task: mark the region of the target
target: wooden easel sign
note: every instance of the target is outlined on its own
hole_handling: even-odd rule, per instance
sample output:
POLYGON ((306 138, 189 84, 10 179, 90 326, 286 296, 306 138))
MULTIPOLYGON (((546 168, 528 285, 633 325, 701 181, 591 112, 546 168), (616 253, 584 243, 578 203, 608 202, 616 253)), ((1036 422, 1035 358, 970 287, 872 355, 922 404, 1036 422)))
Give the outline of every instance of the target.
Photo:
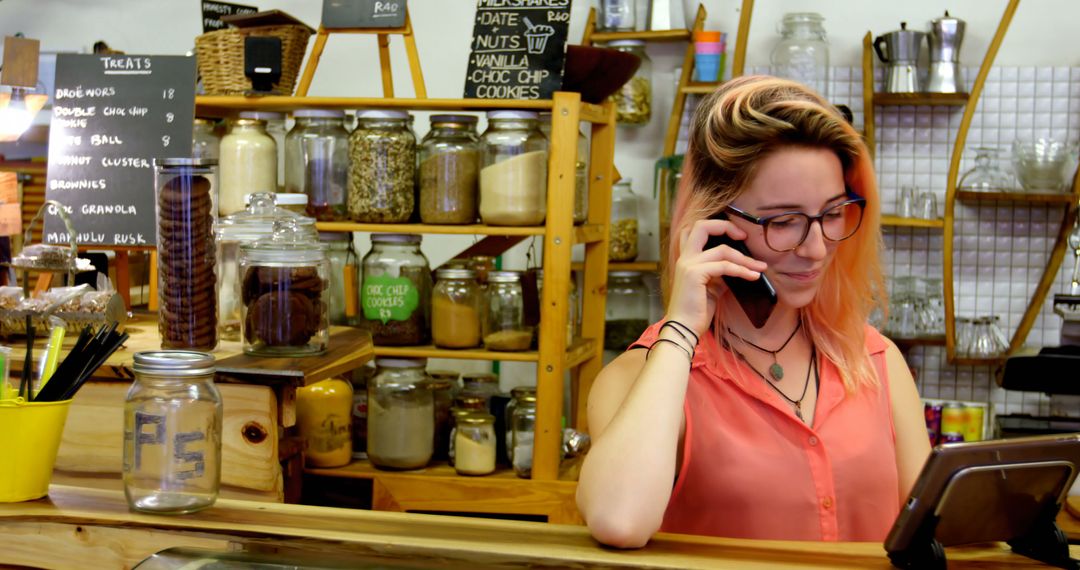
POLYGON ((402 28, 405 24, 406 0, 324 0, 321 24, 324 29, 390 28, 402 28))
POLYGON ((571 0, 478 0, 469 62, 464 92, 464 98, 495 99, 519 99, 523 100, 548 99, 561 87, 570 12, 571 0))

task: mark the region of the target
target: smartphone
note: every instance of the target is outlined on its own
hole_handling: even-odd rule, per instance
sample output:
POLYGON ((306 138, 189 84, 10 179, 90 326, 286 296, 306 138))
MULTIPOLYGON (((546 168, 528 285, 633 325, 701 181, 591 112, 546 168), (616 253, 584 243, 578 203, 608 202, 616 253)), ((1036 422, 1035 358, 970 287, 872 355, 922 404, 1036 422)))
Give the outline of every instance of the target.
MULTIPOLYGON (((753 325, 757 328, 763 327, 769 318, 777 302, 777 294, 775 288, 763 272, 757 280, 750 281, 741 277, 725 276, 723 278, 727 286, 732 292, 744 312, 753 325)), ((750 257, 749 251, 745 244, 726 235, 710 235, 703 249, 709 249, 722 245, 726 245, 750 257)), ((726 213, 722 212, 712 217, 714 219, 728 219, 726 213)))

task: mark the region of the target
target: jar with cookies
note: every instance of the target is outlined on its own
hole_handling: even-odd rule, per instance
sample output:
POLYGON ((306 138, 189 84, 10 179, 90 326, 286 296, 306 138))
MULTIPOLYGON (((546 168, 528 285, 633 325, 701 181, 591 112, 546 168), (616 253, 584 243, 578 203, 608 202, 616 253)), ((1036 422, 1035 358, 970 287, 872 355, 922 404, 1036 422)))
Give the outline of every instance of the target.
POLYGON ((154 159, 158 245, 158 260, 159 330, 162 348, 212 350, 217 344, 216 274, 216 255, 213 230, 216 213, 213 184, 217 161, 212 159, 168 158, 154 159))
POLYGON ((370 331, 374 344, 378 346, 398 346, 423 344, 429 339, 430 327, 432 282, 429 262, 420 249, 422 236, 414 234, 391 234, 377 233, 371 235, 372 248, 364 257, 362 264, 362 282, 360 296, 363 326, 370 331))
POLYGON ((324 353, 329 344, 328 279, 329 265, 324 245, 316 241, 294 219, 277 221, 271 238, 241 245, 240 256, 243 349, 246 354, 265 356, 306 356, 324 353))

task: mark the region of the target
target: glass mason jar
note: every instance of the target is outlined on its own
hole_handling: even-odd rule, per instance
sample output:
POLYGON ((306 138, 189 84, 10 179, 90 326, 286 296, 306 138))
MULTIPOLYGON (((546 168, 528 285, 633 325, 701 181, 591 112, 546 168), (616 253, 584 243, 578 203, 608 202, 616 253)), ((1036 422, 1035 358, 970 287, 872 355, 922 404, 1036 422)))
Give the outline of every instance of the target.
POLYGON ((526 111, 488 111, 488 126, 481 138, 482 146, 480 180, 480 199, 479 210, 483 223, 491 225, 525 226, 542 224, 546 216, 548 142, 538 127, 538 116, 536 112, 526 111))
POLYGON ((483 340, 485 348, 496 351, 521 351, 528 350, 531 344, 533 333, 533 327, 524 324, 524 300, 521 282, 522 273, 514 271, 495 271, 489 273, 485 307, 485 316, 483 326, 483 340))
POLYGON ((432 392, 425 386, 429 379, 425 371, 426 359, 411 359, 377 358, 376 362, 377 374, 368 384, 368 434, 367 451, 372 464, 376 467, 390 469, 415 469, 427 466, 433 454, 434 424, 434 409, 432 392))
POLYGON ((598 23, 597 28, 604 31, 634 31, 636 27, 637 0, 599 0, 598 23))
POLYGON ((258 192, 277 192, 277 150, 275 140, 266 132, 266 121, 240 118, 230 121, 228 132, 223 136, 220 145, 219 196, 218 211, 221 216, 229 215, 244 209, 244 197, 248 194, 258 192))
POLYGON ((156 197, 159 313, 158 325, 162 349, 181 348, 211 350, 217 346, 216 253, 213 228, 216 215, 213 199, 213 173, 216 162, 212 159, 168 158, 154 160, 156 197))
POLYGON ((195 118, 193 128, 193 141, 192 158, 219 159, 220 142, 220 138, 215 132, 216 123, 212 120, 203 118, 195 118))
POLYGON ((453 382, 444 376, 439 376, 437 371, 429 371, 430 380, 426 386, 432 392, 434 416, 433 460, 447 460, 451 423, 451 412, 453 405, 456 377, 456 373, 453 382))
POLYGON ((124 416, 123 483, 128 504, 133 510, 153 513, 174 514, 190 513, 211 506, 217 498, 220 482, 223 411, 221 397, 214 383, 215 359, 211 354, 192 351, 165 350, 137 352, 133 357, 135 380, 125 396, 124 416))
POLYGON ((431 304, 432 341, 436 346, 444 348, 472 348, 480 345, 480 290, 476 280, 474 271, 466 269, 441 269, 436 272, 437 280, 433 289, 431 304))
POLYGON ((771 75, 800 82, 812 88, 826 100, 829 96, 828 88, 829 80, 829 47, 825 30, 823 26, 824 18, 818 13, 786 13, 778 27, 778 31, 782 37, 771 52, 771 75))
POLYGON ((652 96, 652 79, 651 60, 645 52, 645 42, 641 40, 618 40, 608 42, 607 47, 632 54, 640 58, 641 63, 633 77, 612 96, 616 107, 616 119, 619 124, 640 126, 648 124, 651 118, 652 96))
POLYGON ((520 401, 525 398, 531 398, 535 407, 536 391, 536 386, 519 386, 511 389, 511 398, 505 407, 506 429, 504 436, 509 460, 513 463, 514 453, 512 434, 514 411, 518 406, 520 401))
POLYGON ((467 261, 467 268, 471 269, 475 272, 478 283, 482 289, 486 289, 489 273, 495 270, 495 261, 494 257, 481 255, 471 257, 467 261))
POLYGON ((373 223, 402 223, 410 221, 415 205, 416 139, 408 124, 410 117, 407 112, 392 110, 366 110, 357 113, 357 127, 350 136, 349 192, 347 200, 349 216, 355 221, 373 223))
MULTIPOLYGON (((588 161, 590 154, 589 142, 584 133, 579 128, 578 132, 575 165, 575 180, 573 221, 575 225, 583 224, 587 221, 588 209, 588 161)), ((541 112, 539 122, 541 131, 547 139, 551 141, 551 112, 541 112)))
POLYGON ((328 293, 329 301, 328 308, 330 324, 348 326, 355 324, 359 310, 360 259, 353 246, 352 234, 347 232, 319 232, 319 239, 327 248, 327 255, 329 263, 329 286, 328 293))
POLYGON ((348 219, 345 201, 348 185, 349 159, 349 134, 344 127, 345 111, 331 110, 300 109, 294 112, 295 124, 285 137, 285 155, 284 186, 285 192, 307 195, 306 213, 320 221, 336 221, 348 219))
POLYGON ((638 256, 638 234, 639 230, 638 217, 637 197, 632 191, 632 180, 628 178, 623 178, 613 186, 612 193, 611 218, 611 225, 609 237, 609 260, 616 262, 632 261, 638 256))
POLYGON ((329 345, 328 288, 329 262, 326 255, 326 248, 293 220, 275 221, 273 237, 240 245, 240 260, 243 350, 247 354, 266 356, 302 356, 324 353, 329 345))
POLYGON ((338 378, 331 378, 296 389, 296 421, 300 435, 306 442, 304 459, 306 465, 316 467, 336 467, 346 465, 352 460, 352 443, 351 424, 354 399, 351 384, 338 378))
POLYGON ((649 325, 649 293, 640 271, 615 271, 608 273, 604 350, 623 351, 636 341, 649 325))
POLYGON ((486 475, 494 472, 496 460, 496 436, 494 426, 495 417, 490 414, 470 413, 459 415, 456 421, 455 438, 455 469, 459 475, 486 475))
POLYGON ((282 191, 285 167, 284 161, 285 157, 285 141, 287 134, 285 113, 276 111, 261 111, 243 111, 238 114, 238 118, 260 120, 266 122, 266 132, 275 142, 277 157, 276 161, 277 167, 276 179, 278 184, 274 190, 282 191))
POLYGON ((475 222, 478 214, 477 206, 479 186, 480 150, 479 137, 476 130, 477 117, 470 115, 434 115, 430 117, 431 128, 421 142, 419 152, 420 220, 428 224, 470 224, 475 222))
POLYGON ((462 389, 461 396, 478 396, 484 398, 484 410, 488 409, 488 404, 492 396, 500 394, 499 380, 495 374, 487 372, 470 372, 462 374, 462 389))
POLYGON ((508 419, 511 429, 511 444, 507 447, 515 473, 521 478, 530 478, 533 456, 533 445, 536 416, 536 395, 526 393, 519 397, 513 411, 512 417, 508 419))
POLYGON ((364 257, 362 264, 362 283, 360 295, 363 324, 368 328, 376 345, 388 346, 417 345, 427 342, 429 335, 432 284, 429 262, 420 250, 421 236, 413 234, 376 234, 371 235, 372 248, 364 257))

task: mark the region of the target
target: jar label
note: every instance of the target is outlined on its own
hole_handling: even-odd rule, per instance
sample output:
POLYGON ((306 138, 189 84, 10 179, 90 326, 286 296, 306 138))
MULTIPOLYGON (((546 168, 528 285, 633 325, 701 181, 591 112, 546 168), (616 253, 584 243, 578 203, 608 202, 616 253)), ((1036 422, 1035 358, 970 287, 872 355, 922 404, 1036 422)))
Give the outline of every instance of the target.
POLYGON ((419 292, 413 281, 406 277, 392 277, 383 275, 370 277, 364 280, 361 293, 361 301, 364 317, 369 320, 378 320, 385 324, 390 320, 401 321, 408 320, 412 314, 419 306, 419 292))

